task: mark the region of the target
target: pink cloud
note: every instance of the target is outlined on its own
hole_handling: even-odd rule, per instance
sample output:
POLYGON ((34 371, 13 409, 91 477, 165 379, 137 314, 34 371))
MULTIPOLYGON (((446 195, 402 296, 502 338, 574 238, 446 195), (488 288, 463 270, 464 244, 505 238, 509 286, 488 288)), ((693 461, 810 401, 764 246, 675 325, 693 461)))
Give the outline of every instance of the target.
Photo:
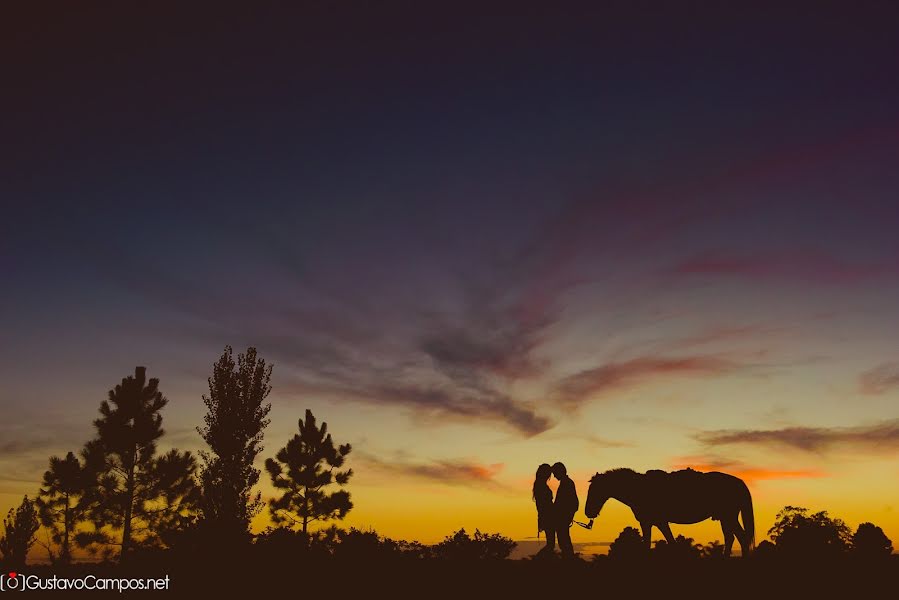
POLYGON ((899 362, 892 362, 879 365, 863 373, 859 377, 859 384, 862 392, 868 394, 880 394, 892 389, 899 387, 899 362))
POLYGON ((757 280, 779 280, 838 285, 880 280, 899 277, 899 259, 876 263, 853 262, 825 254, 817 253, 786 253, 751 256, 732 255, 721 253, 707 253, 695 256, 675 266, 673 270, 676 274, 685 275, 729 276, 757 280))
POLYGON ((716 376, 737 370, 740 365, 728 359, 714 356, 671 357, 641 357, 617 363, 609 363, 565 377, 556 387, 555 394, 558 403, 569 408, 576 408, 588 399, 612 390, 630 387, 659 377, 678 376, 716 376))

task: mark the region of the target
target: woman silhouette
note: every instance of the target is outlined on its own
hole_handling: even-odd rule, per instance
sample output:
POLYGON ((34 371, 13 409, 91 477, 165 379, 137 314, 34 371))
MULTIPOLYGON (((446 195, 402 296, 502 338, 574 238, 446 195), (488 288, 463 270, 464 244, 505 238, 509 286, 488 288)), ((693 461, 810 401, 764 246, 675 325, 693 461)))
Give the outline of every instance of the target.
POLYGON ((555 532, 553 500, 552 492, 547 483, 552 473, 551 466, 545 463, 539 466, 536 472, 533 488, 533 499, 536 505, 538 516, 538 539, 540 531, 544 531, 546 536, 546 546, 539 551, 538 555, 553 554, 555 546, 555 532))

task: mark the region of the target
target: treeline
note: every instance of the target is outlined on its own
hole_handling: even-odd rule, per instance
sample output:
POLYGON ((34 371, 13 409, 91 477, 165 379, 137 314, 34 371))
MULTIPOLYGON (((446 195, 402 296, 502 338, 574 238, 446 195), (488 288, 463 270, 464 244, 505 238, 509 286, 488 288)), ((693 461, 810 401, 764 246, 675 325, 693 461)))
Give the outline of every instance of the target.
MULTIPOLYGON (((854 533, 842 519, 832 517, 825 511, 814 513, 803 507, 787 506, 778 513, 774 524, 768 531, 769 539, 761 542, 752 554, 759 560, 785 559, 790 561, 803 560, 823 560, 844 557, 855 557, 867 560, 877 560, 889 557, 893 552, 892 542, 879 527, 869 522, 860 524, 854 533)), ((615 560, 636 560, 654 557, 670 560, 685 560, 705 558, 724 558, 724 546, 717 540, 704 545, 696 543, 693 538, 677 535, 673 543, 662 540, 656 542, 652 550, 648 550, 638 529, 626 526, 610 546, 608 557, 615 560)))
POLYGON ((425 560, 429 559, 446 560, 500 560, 508 557, 516 545, 514 541, 499 534, 488 534, 476 530, 472 535, 463 528, 453 533, 437 544, 429 545, 414 541, 396 540, 379 535, 376 531, 352 528, 345 530, 332 526, 326 529, 309 534, 284 528, 270 528, 256 538, 255 548, 260 555, 267 557, 306 555, 311 558, 328 558, 370 560, 405 559, 425 560))
MULTIPOLYGON (((44 546, 53 564, 70 564, 77 548, 92 556, 124 562, 137 550, 200 546, 225 551, 247 545, 253 540, 249 522, 266 507, 259 493, 253 491, 261 472, 253 464, 262 451, 263 430, 268 426, 271 369, 252 347, 234 359, 231 347, 226 347, 208 380, 209 392, 203 398, 207 411, 198 432, 208 446, 198 456, 174 448, 162 454, 156 447, 164 435, 162 409, 168 404, 156 378, 148 378, 145 367, 136 367, 134 375, 123 378, 99 405, 99 417, 93 421, 95 435, 79 450, 52 457, 36 494, 8 512, 0 541, 0 554, 8 568, 24 566, 28 552, 36 542, 44 546), (42 527, 46 536, 37 535, 42 527)), ((309 409, 298 423, 298 433, 265 462, 265 468, 279 494, 267 503, 274 524, 306 534, 310 524, 344 518, 354 505, 346 488, 353 470, 342 468, 352 446, 334 443, 325 423, 319 425, 309 409)))

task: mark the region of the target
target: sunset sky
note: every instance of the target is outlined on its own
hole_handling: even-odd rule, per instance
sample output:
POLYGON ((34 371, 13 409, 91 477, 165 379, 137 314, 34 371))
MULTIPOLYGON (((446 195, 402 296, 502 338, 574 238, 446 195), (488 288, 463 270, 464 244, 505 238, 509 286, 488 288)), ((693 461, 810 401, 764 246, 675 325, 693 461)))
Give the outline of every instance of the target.
MULTIPOLYGON (((162 446, 199 450, 206 379, 226 343, 241 351, 252 344, 274 366, 271 419, 261 460, 283 447, 307 407, 327 422, 337 441, 351 443, 353 509, 344 523, 431 543, 463 525, 520 539, 535 535, 536 517, 529 491, 537 464, 563 460, 576 481, 583 509, 589 475, 614 467, 719 469, 745 478, 754 496, 759 540, 785 503, 828 511, 853 527, 870 520, 899 542, 899 9, 890 2, 825 3, 768 10, 724 3, 598 3, 589 11, 542 11, 511 3, 475 13, 454 3, 321 3, 238 12, 146 13, 76 6, 2 19, 3 56, 0 293, 0 512, 35 494, 49 456, 81 448, 108 390, 143 364, 167 397, 162 446)), ((592 531, 572 530, 576 543, 607 542, 634 519, 623 505, 610 502, 592 531)), ((722 536, 716 522, 673 528, 704 542, 722 536)), ((263 495, 274 493, 263 472, 263 495)))

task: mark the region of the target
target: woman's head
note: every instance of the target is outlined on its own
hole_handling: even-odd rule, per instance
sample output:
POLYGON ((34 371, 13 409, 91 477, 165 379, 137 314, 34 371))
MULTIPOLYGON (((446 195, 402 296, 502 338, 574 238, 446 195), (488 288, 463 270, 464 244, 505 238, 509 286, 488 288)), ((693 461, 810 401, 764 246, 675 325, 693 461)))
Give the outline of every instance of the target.
POLYGON ((552 468, 549 464, 545 463, 539 466, 536 472, 535 479, 537 481, 547 481, 552 473, 552 468))
POLYGON ((536 499, 538 487, 547 487, 547 482, 552 473, 551 465, 544 463, 539 466, 536 472, 535 479, 532 490, 534 498, 536 499))

